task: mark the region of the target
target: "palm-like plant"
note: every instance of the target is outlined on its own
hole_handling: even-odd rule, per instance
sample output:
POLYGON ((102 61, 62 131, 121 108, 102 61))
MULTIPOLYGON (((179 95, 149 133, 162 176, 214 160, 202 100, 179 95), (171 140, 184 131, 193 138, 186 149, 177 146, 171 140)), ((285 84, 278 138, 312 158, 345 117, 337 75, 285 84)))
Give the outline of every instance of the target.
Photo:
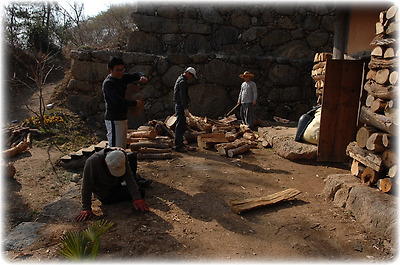
POLYGON ((100 245, 100 236, 102 235, 114 225, 114 224, 103 219, 92 224, 85 230, 81 232, 73 232, 69 231, 62 236, 62 246, 57 250, 58 254, 68 259, 76 261, 85 259, 89 260, 93 260, 97 257, 100 245))

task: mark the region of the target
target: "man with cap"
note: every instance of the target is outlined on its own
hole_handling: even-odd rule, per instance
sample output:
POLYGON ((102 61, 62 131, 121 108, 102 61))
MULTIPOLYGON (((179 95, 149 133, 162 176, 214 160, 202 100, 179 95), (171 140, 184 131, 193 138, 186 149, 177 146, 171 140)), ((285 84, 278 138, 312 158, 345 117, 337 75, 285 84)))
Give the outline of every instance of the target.
POLYGON ((244 73, 239 75, 239 77, 244 79, 244 81, 241 85, 241 89, 239 95, 237 104, 241 104, 240 113, 241 118, 243 124, 248 125, 250 129, 254 129, 254 107, 257 102, 257 87, 255 83, 250 79, 255 76, 246 70, 244 73))
POLYGON ((197 78, 196 71, 193 67, 188 67, 177 79, 175 83, 173 100, 175 104, 175 112, 177 118, 175 128, 175 145, 174 150, 180 152, 186 152, 187 150, 184 144, 183 139, 184 133, 186 129, 186 115, 188 115, 188 107, 190 100, 188 93, 188 81, 194 78, 198 79, 197 78))
POLYGON ((109 204, 124 201, 133 200, 133 205, 135 209, 144 212, 149 210, 149 205, 141 198, 143 197, 135 180, 134 174, 136 174, 136 170, 137 164, 134 164, 136 160, 132 160, 126 152, 120 149, 111 148, 107 148, 95 153, 87 159, 84 168, 81 192, 82 198, 82 212, 74 219, 77 221, 83 221, 90 218, 95 214, 92 211, 91 204, 92 194, 104 204, 109 204))

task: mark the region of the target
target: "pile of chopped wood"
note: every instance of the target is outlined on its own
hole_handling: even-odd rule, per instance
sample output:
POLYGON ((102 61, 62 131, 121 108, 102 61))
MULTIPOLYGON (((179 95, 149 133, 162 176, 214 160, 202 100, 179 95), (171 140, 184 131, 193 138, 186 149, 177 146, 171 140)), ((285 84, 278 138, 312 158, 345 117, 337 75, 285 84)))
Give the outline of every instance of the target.
POLYGON ((17 126, 13 126, 8 128, 5 134, 7 138, 6 143, 5 141, 6 148, 2 153, 3 157, 6 158, 12 157, 25 151, 32 145, 31 140, 31 133, 30 128, 26 127, 17 126))
POLYGON ((312 70, 311 75, 315 82, 317 100, 317 104, 322 104, 323 91, 324 85, 325 76, 326 64, 326 60, 332 58, 332 53, 328 53, 324 52, 325 53, 316 53, 314 59, 314 63, 315 63, 312 70))
MULTIPOLYGON (((247 126, 241 125, 237 125, 237 117, 233 115, 217 120, 199 117, 189 113, 186 118, 188 127, 184 136, 186 144, 197 143, 198 149, 217 150, 218 154, 233 157, 246 152, 257 145, 255 141, 256 135, 247 126)), ((150 121, 148 125, 139 127, 137 130, 128 130, 128 141, 131 151, 136 152, 139 160, 144 159, 167 159, 172 158, 171 152, 175 134, 174 132, 176 120, 176 116, 174 115, 166 118, 164 122, 157 120, 150 121)))
POLYGON ((386 11, 381 12, 379 20, 376 24, 376 36, 370 45, 376 45, 371 54, 371 58, 364 88, 368 93, 365 105, 361 108, 359 120, 365 125, 359 129, 356 136, 356 141, 349 144, 347 148, 347 153, 353 160, 351 171, 353 175, 361 177, 361 182, 369 186, 376 185, 380 191, 387 192, 393 190, 395 182, 397 182, 397 162, 395 150, 395 137, 397 137, 397 122, 398 110, 395 95, 398 88, 398 74, 396 70, 398 66, 398 60, 395 35, 399 16, 395 5, 386 11))

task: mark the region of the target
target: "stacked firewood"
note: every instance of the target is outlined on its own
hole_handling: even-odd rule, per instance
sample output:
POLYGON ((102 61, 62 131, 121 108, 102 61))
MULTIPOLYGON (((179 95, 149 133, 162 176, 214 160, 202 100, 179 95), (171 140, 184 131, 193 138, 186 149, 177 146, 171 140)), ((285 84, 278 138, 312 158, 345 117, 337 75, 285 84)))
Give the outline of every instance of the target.
MULTIPOLYGON (((241 125, 236 125, 237 119, 235 115, 233 115, 217 120, 199 117, 189 113, 186 118, 188 127, 184 137, 186 144, 197 143, 198 149, 214 150, 218 151, 218 154, 233 157, 244 153, 256 146, 256 136, 247 126, 241 125)), ((135 130, 128 130, 128 141, 131 151, 136 152, 139 160, 144 159, 167 159, 172 158, 171 151, 173 144, 175 134, 174 132, 176 120, 176 116, 172 115, 163 122, 158 120, 152 120, 146 126, 142 126, 135 130)))
POLYGON ((327 59, 331 59, 332 57, 332 53, 328 53, 324 52, 325 53, 316 53, 314 59, 314 64, 311 75, 315 82, 317 100, 317 104, 322 104, 322 100, 324 84, 325 77, 326 61, 327 59))
POLYGON ((360 112, 359 121, 365 125, 358 130, 356 137, 356 142, 351 142, 347 148, 348 155, 353 158, 353 162, 351 170, 352 174, 361 178, 361 182, 369 186, 376 185, 379 190, 386 192, 393 190, 395 182, 397 182, 397 162, 395 150, 395 141, 396 135, 398 110, 395 95, 398 88, 397 80, 398 76, 396 69, 398 65, 398 58, 396 48, 396 41, 395 37, 398 20, 397 8, 394 6, 380 13, 379 22, 376 23, 376 36, 370 44, 376 46, 371 53, 371 58, 364 88, 368 93, 365 103, 360 112))
POLYGON ((31 129, 27 127, 15 126, 11 127, 9 127, 5 133, 7 137, 7 139, 5 143, 6 147, 2 154, 5 158, 11 157, 21 153, 27 150, 32 145, 31 138, 31 129))

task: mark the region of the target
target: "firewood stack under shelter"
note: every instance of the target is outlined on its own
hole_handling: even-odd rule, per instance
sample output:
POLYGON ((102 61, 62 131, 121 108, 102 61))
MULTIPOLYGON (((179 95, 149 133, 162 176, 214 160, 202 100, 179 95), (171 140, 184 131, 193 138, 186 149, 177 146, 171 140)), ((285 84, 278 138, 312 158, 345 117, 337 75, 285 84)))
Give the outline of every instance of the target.
POLYGON ((322 104, 322 100, 324 84, 325 75, 326 63, 327 59, 331 59, 332 57, 332 53, 322 52, 324 53, 316 53, 314 59, 314 64, 311 75, 315 82, 316 93, 317 99, 317 104, 322 104))
POLYGON ((353 160, 351 170, 352 174, 361 178, 363 184, 371 186, 376 185, 378 189, 384 192, 388 192, 393 191, 395 185, 398 181, 398 169, 396 156, 395 143, 397 138, 398 110, 396 95, 398 88, 398 51, 396 48, 396 37, 399 18, 399 14, 396 6, 392 6, 388 10, 380 12, 379 22, 376 23, 376 36, 370 44, 375 46, 371 53, 371 59, 368 65, 369 70, 366 76, 366 81, 363 88, 368 94, 364 104, 361 108, 359 120, 363 125, 358 131, 356 137, 356 141, 349 144, 347 148, 346 152, 353 160))

